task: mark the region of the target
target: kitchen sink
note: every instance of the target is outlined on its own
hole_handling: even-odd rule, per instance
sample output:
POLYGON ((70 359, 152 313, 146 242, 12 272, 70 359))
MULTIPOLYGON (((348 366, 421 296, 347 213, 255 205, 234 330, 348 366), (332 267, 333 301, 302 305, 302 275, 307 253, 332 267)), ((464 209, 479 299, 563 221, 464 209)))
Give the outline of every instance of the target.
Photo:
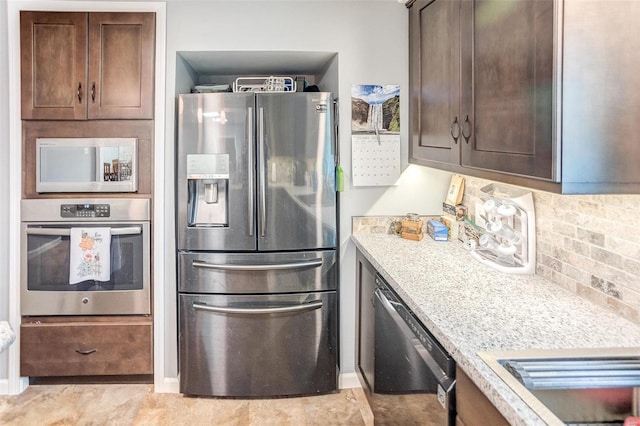
POLYGON ((582 349, 526 350, 482 352, 477 353, 507 385, 544 421, 550 425, 622 425, 627 417, 640 415, 640 348, 606 348, 604 349, 582 349))

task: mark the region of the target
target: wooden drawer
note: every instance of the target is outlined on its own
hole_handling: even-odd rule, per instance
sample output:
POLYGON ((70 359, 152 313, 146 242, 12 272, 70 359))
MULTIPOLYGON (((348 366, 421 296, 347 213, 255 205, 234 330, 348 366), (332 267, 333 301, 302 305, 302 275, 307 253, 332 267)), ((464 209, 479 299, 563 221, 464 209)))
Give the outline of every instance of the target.
POLYGON ((64 322, 60 323, 22 323, 21 328, 21 376, 44 376, 130 375, 145 375, 153 373, 152 352, 152 322, 144 322, 92 323, 64 322))

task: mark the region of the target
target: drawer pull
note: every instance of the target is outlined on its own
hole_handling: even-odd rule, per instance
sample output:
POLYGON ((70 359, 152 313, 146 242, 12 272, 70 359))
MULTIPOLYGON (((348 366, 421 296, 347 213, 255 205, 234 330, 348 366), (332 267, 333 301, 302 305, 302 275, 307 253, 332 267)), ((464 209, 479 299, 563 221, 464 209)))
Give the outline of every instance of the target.
POLYGON ((95 352, 97 352, 97 349, 93 348, 95 349, 84 350, 76 349, 76 352, 82 355, 89 355, 95 352))
POLYGON ((266 307, 262 308, 258 307, 249 307, 245 308, 237 307, 208 306, 208 305, 196 302, 192 304, 194 310, 204 311, 217 313, 240 314, 261 314, 284 313, 290 313, 313 310, 322 308, 323 304, 322 299, 298 305, 274 307, 266 307))
POLYGON ((259 271, 282 270, 293 269, 316 268, 322 266, 323 259, 319 258, 314 259, 297 261, 287 263, 267 264, 218 264, 195 260, 192 262, 192 266, 196 268, 212 269, 216 269, 232 271, 259 271))

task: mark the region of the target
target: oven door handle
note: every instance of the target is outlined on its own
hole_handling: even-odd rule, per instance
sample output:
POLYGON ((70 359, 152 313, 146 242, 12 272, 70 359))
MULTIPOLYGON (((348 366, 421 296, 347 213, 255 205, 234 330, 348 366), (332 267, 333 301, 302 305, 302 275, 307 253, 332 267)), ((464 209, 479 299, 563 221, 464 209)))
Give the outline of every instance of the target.
MULTIPOLYGON (((70 236, 70 228, 33 228, 27 228, 25 232, 29 235, 35 235, 58 236, 70 236)), ((125 227, 111 228, 110 233, 112 235, 137 235, 142 233, 142 228, 137 226, 133 227, 125 227)))
POLYGON ((254 307, 244 308, 230 307, 212 306, 196 302, 192 304, 194 310, 199 310, 208 312, 230 314, 261 314, 284 313, 291 313, 308 311, 322 308, 323 304, 324 303, 320 300, 310 302, 298 305, 275 307, 270 307, 262 308, 254 307))
POLYGON ((192 262, 192 266, 196 268, 214 269, 236 271, 258 271, 281 270, 293 269, 316 268, 322 266, 322 258, 316 258, 318 259, 304 260, 306 261, 272 264, 221 264, 211 263, 195 260, 192 262))
POLYGON ((413 345, 416 351, 428 367, 445 393, 449 393, 453 388, 455 384, 455 380, 448 376, 431 355, 425 345, 423 345, 397 311, 397 308, 406 309, 402 304, 390 301, 385 295, 382 290, 379 288, 375 290, 375 295, 380 304, 392 319, 397 329, 408 339, 413 342, 413 345), (398 306, 395 309, 394 305, 398 306))

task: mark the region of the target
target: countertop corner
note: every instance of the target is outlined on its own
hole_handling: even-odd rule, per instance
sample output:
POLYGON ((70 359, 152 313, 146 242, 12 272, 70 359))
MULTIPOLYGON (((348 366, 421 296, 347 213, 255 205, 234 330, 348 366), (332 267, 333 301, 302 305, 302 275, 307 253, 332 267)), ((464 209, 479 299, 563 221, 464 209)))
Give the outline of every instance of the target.
POLYGON ((473 259, 458 241, 438 242, 426 237, 419 241, 407 240, 391 234, 378 234, 356 233, 351 236, 352 241, 477 385, 512 425, 542 425, 546 424, 493 371, 477 354, 482 351, 541 349, 640 347, 640 326, 600 307, 537 275, 519 275, 499 272, 473 259))

